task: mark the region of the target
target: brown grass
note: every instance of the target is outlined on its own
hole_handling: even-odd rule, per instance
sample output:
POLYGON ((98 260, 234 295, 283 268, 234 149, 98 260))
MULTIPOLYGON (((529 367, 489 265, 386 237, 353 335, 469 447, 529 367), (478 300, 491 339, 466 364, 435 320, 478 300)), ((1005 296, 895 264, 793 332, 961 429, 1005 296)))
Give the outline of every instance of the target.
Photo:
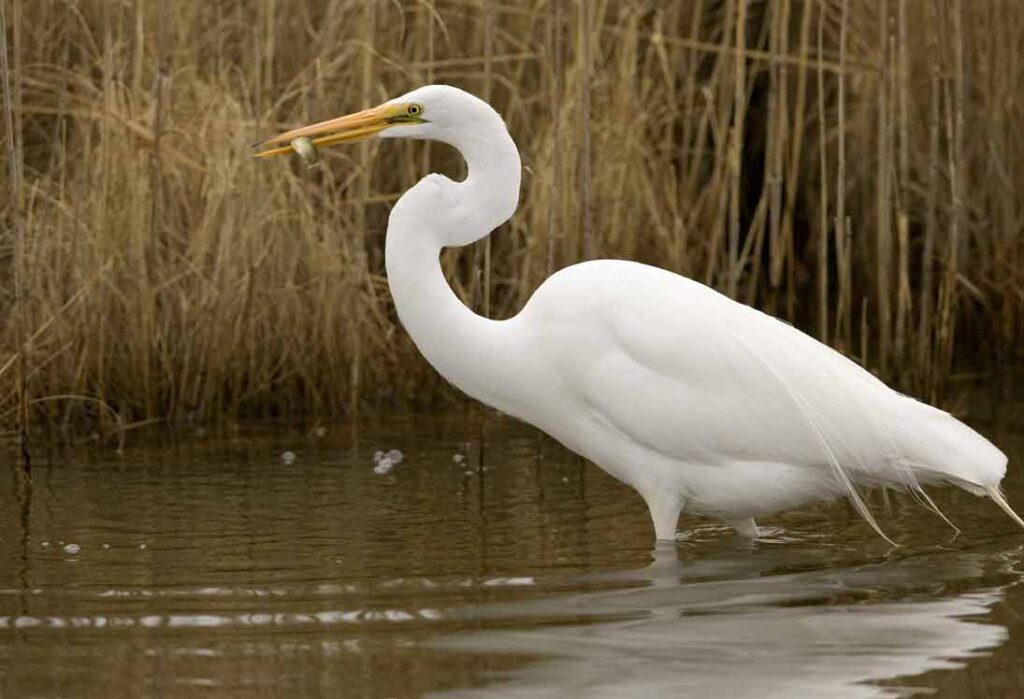
POLYGON ((684 3, 590 0, 239 0, 211 3, 86 0, 1 0, 7 3, 12 116, 3 188, 16 193, 4 206, 0 310, 5 318, 0 361, 4 420, 14 424, 20 394, 34 397, 35 415, 59 422, 82 416, 106 422, 170 417, 209 420, 247 415, 330 414, 434 405, 453 395, 424 363, 395 321, 383 273, 383 232, 389 205, 430 168, 458 175, 462 165, 442 146, 387 142, 325 152, 325 165, 309 172, 296 163, 252 161, 249 144, 283 128, 367 106, 427 82, 449 82, 491 98, 519 142, 526 170, 521 210, 489 243, 447 255, 445 267, 466 302, 497 317, 512 315, 549 271, 590 256, 637 259, 688 274, 788 319, 860 358, 903 389, 938 401, 954 367, 981 369, 1020 360, 1024 343, 1024 50, 1024 5, 1014 0, 749 0, 694 0, 684 3))

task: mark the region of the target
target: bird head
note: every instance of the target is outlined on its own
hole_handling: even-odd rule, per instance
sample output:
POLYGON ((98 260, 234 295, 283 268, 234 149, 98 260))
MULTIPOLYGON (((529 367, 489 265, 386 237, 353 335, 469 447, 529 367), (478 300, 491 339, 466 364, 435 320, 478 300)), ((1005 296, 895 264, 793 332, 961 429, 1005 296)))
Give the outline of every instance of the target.
POLYGON ((483 137, 494 128, 495 122, 505 129, 500 116, 484 101, 460 89, 446 85, 428 85, 414 90, 369 109, 310 125, 287 131, 256 145, 255 157, 266 157, 294 152, 293 141, 307 137, 315 148, 376 138, 404 138, 438 140, 460 147, 477 137, 483 137))

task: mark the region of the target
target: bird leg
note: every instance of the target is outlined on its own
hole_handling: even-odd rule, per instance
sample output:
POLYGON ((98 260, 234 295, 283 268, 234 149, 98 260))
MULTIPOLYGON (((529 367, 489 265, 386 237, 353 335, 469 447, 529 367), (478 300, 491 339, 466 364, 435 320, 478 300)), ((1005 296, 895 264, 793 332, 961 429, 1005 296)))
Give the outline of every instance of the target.
POLYGON ((749 519, 736 520, 731 523, 738 533, 743 536, 751 539, 755 539, 759 537, 759 530, 753 518, 747 518, 749 519))
POLYGON ((684 499, 677 493, 670 490, 659 490, 646 496, 645 497, 655 529, 656 539, 660 541, 674 541, 679 517, 684 505, 684 499))

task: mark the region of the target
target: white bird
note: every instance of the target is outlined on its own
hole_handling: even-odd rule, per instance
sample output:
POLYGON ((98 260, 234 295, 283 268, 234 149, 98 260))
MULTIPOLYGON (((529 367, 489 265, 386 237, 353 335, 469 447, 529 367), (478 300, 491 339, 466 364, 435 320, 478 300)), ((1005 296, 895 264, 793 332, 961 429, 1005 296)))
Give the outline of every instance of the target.
POLYGON ((884 536, 857 491, 857 485, 907 490, 938 513, 923 484, 952 484, 992 499, 1024 528, 999 489, 1008 457, 983 437, 947 413, 894 391, 856 363, 784 322, 735 301, 698 282, 652 266, 621 260, 586 261, 560 270, 542 284, 517 316, 499 322, 477 315, 460 301, 445 279, 439 258, 442 249, 479 241, 516 212, 520 191, 521 163, 518 150, 500 115, 483 100, 452 86, 430 84, 371 109, 287 132, 258 145, 258 157, 291 152, 296 138, 301 150, 352 141, 397 137, 442 141, 458 149, 468 165, 468 176, 461 182, 429 173, 401 197, 391 211, 386 234, 386 274, 400 320, 426 359, 453 385, 486 404, 533 425, 638 491, 647 503, 658 540, 674 539, 681 510, 719 518, 751 538, 759 534, 754 519, 811 501, 846 496, 880 535, 884 536))

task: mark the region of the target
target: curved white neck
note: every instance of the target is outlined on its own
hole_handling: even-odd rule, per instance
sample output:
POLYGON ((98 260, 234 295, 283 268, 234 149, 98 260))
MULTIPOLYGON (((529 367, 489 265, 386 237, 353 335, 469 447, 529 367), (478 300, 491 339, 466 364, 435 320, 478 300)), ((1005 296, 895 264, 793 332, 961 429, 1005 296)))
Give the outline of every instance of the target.
POLYGON ((400 320, 423 355, 440 374, 464 392, 492 406, 509 411, 515 372, 511 370, 517 357, 506 321, 494 321, 475 314, 455 295, 444 276, 439 258, 442 248, 467 244, 483 238, 512 215, 518 202, 521 166, 516 146, 499 120, 497 127, 463 134, 453 145, 460 150, 468 165, 468 178, 457 183, 436 174, 425 177, 399 200, 391 212, 387 231, 385 257, 388 281, 400 320))

